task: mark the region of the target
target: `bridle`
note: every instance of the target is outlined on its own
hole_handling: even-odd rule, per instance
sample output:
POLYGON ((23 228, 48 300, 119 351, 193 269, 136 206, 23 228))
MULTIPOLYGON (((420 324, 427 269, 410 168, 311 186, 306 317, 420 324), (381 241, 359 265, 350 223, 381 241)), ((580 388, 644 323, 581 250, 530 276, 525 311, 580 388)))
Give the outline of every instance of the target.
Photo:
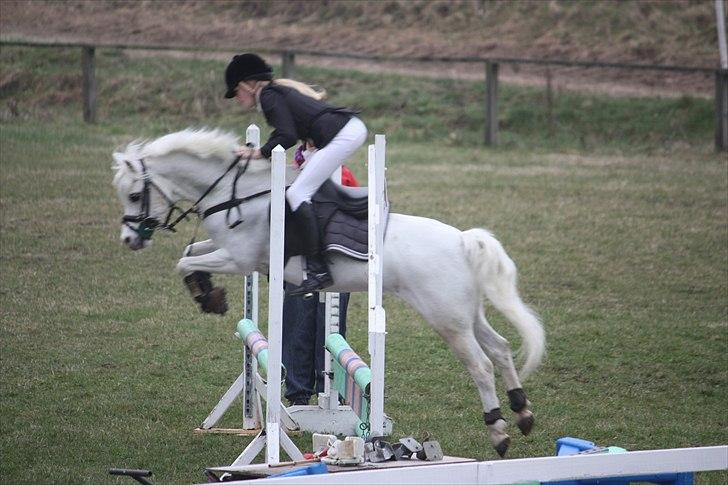
MULTIPOLYGON (((150 172, 147 169, 143 159, 140 159, 143 186, 141 192, 134 192, 129 195, 129 199, 133 202, 141 200, 141 212, 136 215, 123 215, 121 220, 124 225, 133 231, 143 240, 150 240, 156 228, 175 232, 174 227, 180 220, 184 219, 189 212, 182 211, 160 187, 152 181, 150 172), (150 215, 151 203, 151 188, 156 190, 168 204, 168 211, 164 221, 161 223, 157 218, 150 215), (171 224, 169 222, 176 210, 184 214, 171 224), (136 227, 132 226, 131 223, 138 223, 136 227)), ((133 171, 135 171, 130 161, 126 161, 127 166, 133 171)))
MULTIPOLYGON (((238 155, 228 167, 222 175, 215 180, 189 209, 185 210, 180 209, 170 197, 166 195, 162 189, 152 181, 151 174, 147 169, 143 159, 140 159, 143 185, 141 192, 130 193, 129 197, 132 202, 140 200, 142 205, 140 214, 134 215, 123 215, 122 223, 137 234, 141 240, 149 240, 156 229, 160 229, 175 232, 174 227, 191 213, 200 215, 199 204, 239 162, 242 157, 238 155), (168 211, 163 223, 150 215, 151 201, 151 188, 156 190, 168 204, 168 211), (176 210, 181 213, 173 222, 169 222, 176 210), (138 223, 135 228, 131 223, 138 223)), ((266 191, 243 198, 236 198, 236 187, 238 179, 247 171, 252 157, 252 152, 247 158, 243 166, 238 166, 232 185, 232 195, 230 200, 207 210, 202 217, 202 219, 213 213, 227 209, 226 220, 230 229, 234 228, 242 222, 239 205, 245 201, 271 191, 266 191), (238 212, 238 220, 232 223, 229 222, 229 213, 234 207, 238 212)), ((124 163, 134 172, 136 171, 128 160, 124 163)))

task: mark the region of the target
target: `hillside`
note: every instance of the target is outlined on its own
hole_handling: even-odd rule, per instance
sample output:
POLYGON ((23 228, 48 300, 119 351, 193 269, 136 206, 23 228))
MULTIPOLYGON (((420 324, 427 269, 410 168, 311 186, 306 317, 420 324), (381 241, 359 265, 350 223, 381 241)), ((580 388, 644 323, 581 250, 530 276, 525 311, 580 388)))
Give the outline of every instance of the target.
MULTIPOLYGON (((410 56, 497 56, 684 65, 706 67, 717 66, 717 45, 713 1, 666 1, 576 2, 556 1, 367 1, 355 2, 322 0, 300 1, 163 1, 118 2, 114 1, 4 1, 0 4, 0 32, 3 38, 87 41, 103 44, 126 43, 221 47, 242 50, 294 48, 346 53, 410 56)), ((614 70, 554 69, 556 86, 569 87, 602 86, 606 91, 668 94, 710 95, 713 81, 711 75, 689 75, 647 71, 623 72, 614 70)), ((377 63, 363 68, 420 71, 458 77, 482 77, 482 66, 424 66, 377 63)), ((544 68, 509 68, 505 69, 504 78, 531 85, 543 82, 544 68)), ((339 60, 322 63, 343 65, 339 60)), ((323 61, 307 58, 309 64, 323 61)), ((346 67, 358 67, 349 60, 346 67)))

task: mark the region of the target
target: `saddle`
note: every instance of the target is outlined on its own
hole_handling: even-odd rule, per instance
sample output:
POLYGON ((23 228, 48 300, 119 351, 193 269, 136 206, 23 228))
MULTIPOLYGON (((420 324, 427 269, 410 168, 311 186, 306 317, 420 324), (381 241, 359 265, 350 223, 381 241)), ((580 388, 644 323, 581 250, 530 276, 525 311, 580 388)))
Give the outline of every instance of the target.
MULTIPOLYGON (((368 260, 368 187, 347 187, 339 185, 328 179, 319 189, 312 199, 312 204, 317 217, 322 253, 337 252, 349 257, 364 261, 368 260)), ((207 209, 203 214, 203 218, 219 212, 226 211, 226 220, 232 230, 242 219, 230 223, 231 212, 237 209, 239 217, 239 206, 247 201, 270 193, 270 176, 262 171, 245 194, 237 194, 234 190, 230 199, 207 209)), ((286 204, 285 246, 284 259, 305 254, 300 244, 301 237, 292 223, 290 207, 286 204)), ((291 185, 300 172, 292 166, 288 166, 286 172, 286 187, 291 185)), ((389 214, 389 205, 386 199, 383 220, 385 235, 389 214)))
MULTIPOLYGON (((347 187, 339 185, 328 179, 312 198, 312 203, 317 219, 322 243, 321 252, 326 253, 336 252, 355 259, 366 261, 368 257, 368 187, 347 187)), ((301 239, 291 222, 290 208, 286 205, 285 250, 285 258, 303 254, 302 249, 299 244, 301 239)), ((385 233, 389 214, 389 203, 385 200, 384 219, 385 233)))

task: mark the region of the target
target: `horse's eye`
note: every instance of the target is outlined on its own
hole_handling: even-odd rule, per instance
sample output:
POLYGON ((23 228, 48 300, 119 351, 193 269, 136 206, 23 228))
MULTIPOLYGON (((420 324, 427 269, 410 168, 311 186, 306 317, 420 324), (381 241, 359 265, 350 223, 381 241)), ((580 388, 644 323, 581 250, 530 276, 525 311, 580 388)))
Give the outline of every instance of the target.
POLYGON ((137 192, 133 193, 132 192, 129 196, 129 200, 133 203, 134 203, 138 202, 141 198, 142 197, 141 193, 137 192))

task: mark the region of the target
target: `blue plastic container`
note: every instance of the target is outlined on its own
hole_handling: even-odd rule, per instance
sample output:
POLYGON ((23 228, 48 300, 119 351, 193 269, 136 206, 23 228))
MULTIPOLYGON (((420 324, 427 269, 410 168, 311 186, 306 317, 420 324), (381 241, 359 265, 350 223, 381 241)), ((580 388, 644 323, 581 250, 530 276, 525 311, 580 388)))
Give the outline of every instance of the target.
POLYGON ((556 452, 557 456, 564 456, 573 455, 596 448, 596 446, 594 442, 572 437, 564 437, 556 440, 556 452))
MULTIPOLYGON (((634 482, 643 482, 652 483, 660 485, 693 485, 694 477, 694 473, 676 473, 645 475, 621 477, 610 477, 595 479, 572 480, 551 482, 542 482, 551 485, 628 485, 634 482)), ((556 440, 556 448, 557 456, 568 456, 586 452, 611 453, 621 453, 627 451, 619 447, 600 448, 592 442, 578 438, 570 437, 564 437, 556 440)))
POLYGON ((276 474, 270 475, 266 478, 280 477, 284 477, 301 476, 323 474, 328 473, 328 469, 326 464, 322 462, 312 465, 276 474))

